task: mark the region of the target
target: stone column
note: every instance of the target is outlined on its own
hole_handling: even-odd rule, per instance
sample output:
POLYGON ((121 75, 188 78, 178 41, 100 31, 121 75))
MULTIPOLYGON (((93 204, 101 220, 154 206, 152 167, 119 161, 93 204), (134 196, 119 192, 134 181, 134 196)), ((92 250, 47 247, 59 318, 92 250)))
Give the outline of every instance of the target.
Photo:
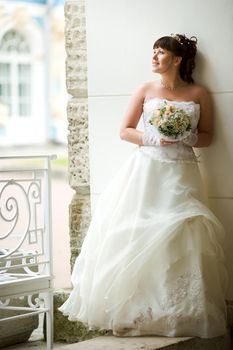
MULTIPOLYGON (((71 187, 75 192, 70 205, 69 213, 71 260, 71 270, 73 267, 74 262, 80 251, 83 240, 90 222, 90 197, 89 174, 88 119, 87 86, 87 60, 86 45, 85 0, 67 0, 65 4, 65 32, 67 59, 66 60, 66 76, 67 90, 70 96, 67 107, 68 125, 69 132, 68 139, 69 171, 69 183, 71 187)), ((63 290, 54 292, 54 341, 76 342, 91 338, 100 334, 93 331, 88 331, 82 323, 78 322, 71 322, 56 309, 67 299, 69 292, 63 290)))
POLYGON ((85 4, 85 0, 80 0, 76 1, 68 0, 65 5, 65 16, 66 20, 65 31, 67 59, 66 62, 66 76, 67 90, 71 97, 68 103, 67 112, 69 129, 68 144, 69 166, 69 181, 70 185, 76 192, 70 205, 70 235, 71 257, 71 268, 80 250, 83 239, 89 224, 90 216, 90 196, 89 173, 88 120, 87 85, 87 62, 86 39, 85 4))

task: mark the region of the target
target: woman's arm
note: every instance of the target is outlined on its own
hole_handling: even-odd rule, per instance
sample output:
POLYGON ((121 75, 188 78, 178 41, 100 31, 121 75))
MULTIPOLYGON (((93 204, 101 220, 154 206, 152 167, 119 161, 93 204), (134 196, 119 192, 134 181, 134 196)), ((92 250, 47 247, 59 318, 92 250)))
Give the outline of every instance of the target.
POLYGON ((202 87, 198 87, 198 98, 200 105, 200 119, 197 127, 198 131, 198 139, 194 147, 206 147, 210 145, 212 141, 213 133, 213 103, 209 94, 206 89, 202 87))
POLYGON ((140 86, 131 98, 127 109, 120 129, 120 137, 121 139, 135 144, 142 145, 142 137, 143 133, 141 131, 137 130, 136 129, 137 126, 143 110, 143 106, 145 94, 145 85, 140 86))

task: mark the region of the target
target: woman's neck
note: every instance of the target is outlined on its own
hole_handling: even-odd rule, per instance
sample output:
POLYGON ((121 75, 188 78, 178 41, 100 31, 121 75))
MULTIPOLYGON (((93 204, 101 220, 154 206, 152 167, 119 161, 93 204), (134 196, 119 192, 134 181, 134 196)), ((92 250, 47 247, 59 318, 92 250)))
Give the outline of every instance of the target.
POLYGON ((160 79, 160 83, 162 87, 168 90, 172 91, 178 88, 179 87, 186 85, 185 83, 178 74, 161 74, 160 79))

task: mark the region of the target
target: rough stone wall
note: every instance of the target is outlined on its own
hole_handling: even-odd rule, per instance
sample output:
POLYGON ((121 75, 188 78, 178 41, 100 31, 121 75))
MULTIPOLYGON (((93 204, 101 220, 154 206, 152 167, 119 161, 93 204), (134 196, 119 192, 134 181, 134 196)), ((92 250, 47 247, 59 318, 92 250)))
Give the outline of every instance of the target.
POLYGON ((83 240, 89 225, 90 217, 90 202, 88 193, 84 194, 76 193, 73 197, 72 201, 70 205, 70 238, 71 260, 71 267, 73 267, 76 258, 79 254, 83 240))
MULTIPOLYGON (((69 210, 70 241, 71 257, 71 270, 80 251, 84 237, 90 222, 90 197, 89 174, 89 158, 88 135, 88 113, 87 90, 87 64, 85 14, 85 0, 67 0, 65 4, 65 32, 67 59, 66 60, 66 78, 67 90, 70 96, 67 107, 68 127, 69 132, 68 139, 69 171, 69 181, 70 185, 75 192, 70 205, 69 210)), ((81 322, 71 322, 58 311, 58 307, 65 302, 69 295, 69 291, 60 290, 54 292, 54 341, 76 342, 91 338, 104 333, 95 332, 89 331, 81 322)))
POLYGON ((90 197, 89 174, 89 159, 88 136, 88 113, 87 90, 87 62, 86 39, 85 0, 67 0, 65 6, 65 32, 67 57, 66 64, 66 76, 67 90, 71 97, 68 103, 67 110, 69 135, 68 140, 69 168, 69 181, 70 185, 76 192, 70 205, 70 233, 71 255, 71 268, 73 266, 75 259, 79 253, 84 237, 90 221, 90 197))

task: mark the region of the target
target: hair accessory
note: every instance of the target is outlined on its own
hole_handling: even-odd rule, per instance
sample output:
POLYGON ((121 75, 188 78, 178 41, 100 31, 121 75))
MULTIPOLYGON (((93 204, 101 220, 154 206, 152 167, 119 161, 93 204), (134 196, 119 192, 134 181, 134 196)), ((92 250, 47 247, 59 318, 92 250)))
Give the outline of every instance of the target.
POLYGON ((172 33, 169 35, 174 39, 179 42, 180 45, 183 45, 183 41, 182 43, 180 36, 179 38, 179 35, 172 33))

